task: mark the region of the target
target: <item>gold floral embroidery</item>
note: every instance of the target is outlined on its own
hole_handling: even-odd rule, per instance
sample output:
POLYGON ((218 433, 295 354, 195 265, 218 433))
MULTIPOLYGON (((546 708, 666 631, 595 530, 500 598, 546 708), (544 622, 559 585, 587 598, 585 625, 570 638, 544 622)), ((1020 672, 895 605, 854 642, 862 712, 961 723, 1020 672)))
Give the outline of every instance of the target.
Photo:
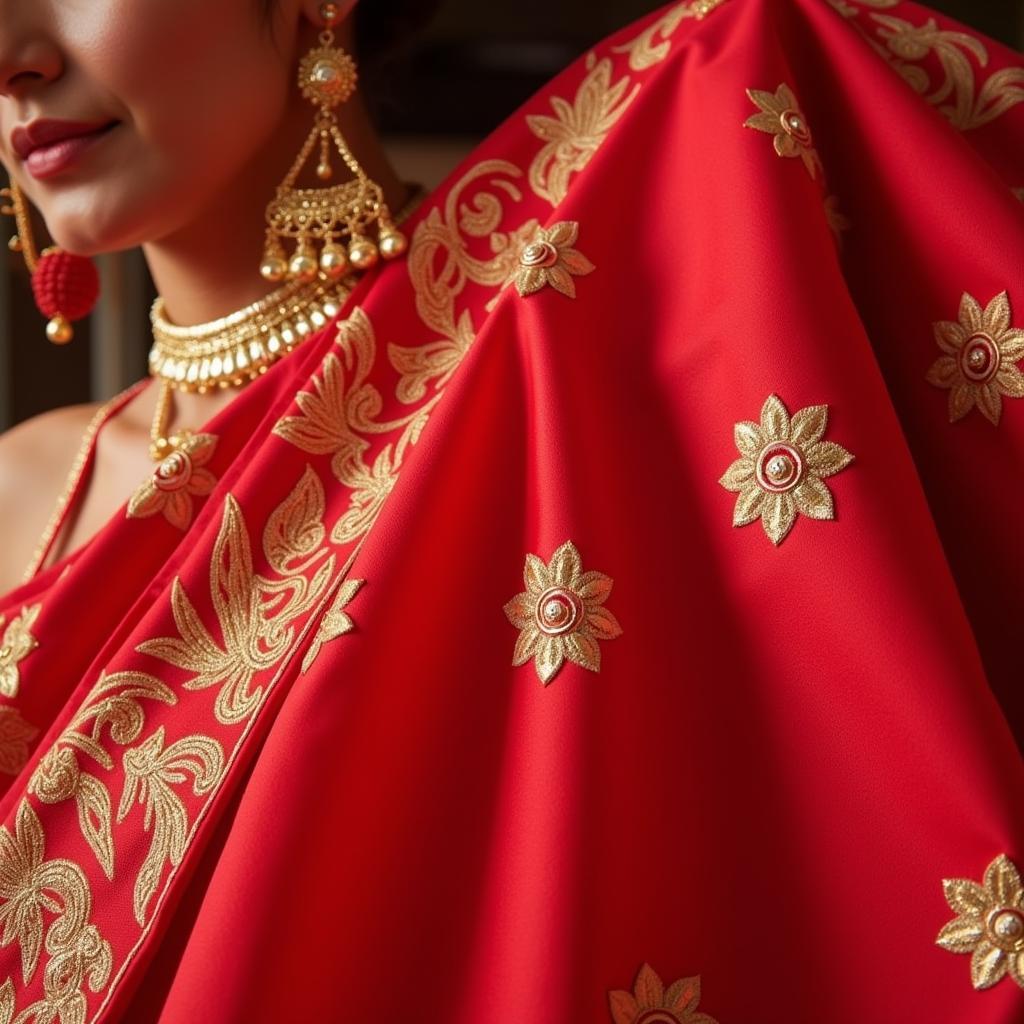
MULTIPOLYGON (((85 998, 80 989, 86 980, 93 991, 99 991, 109 977, 112 964, 111 946, 90 923, 92 897, 87 877, 78 865, 66 859, 44 860, 44 834, 40 821, 28 801, 23 799, 18 807, 13 838, 5 826, 0 826, 0 922, 3 926, 0 946, 17 942, 21 953, 23 981, 28 985, 36 973, 44 946, 50 958, 44 973, 45 1000, 35 1006, 52 1012, 41 1019, 84 1020, 85 998), (57 916, 47 928, 43 911, 57 916), (71 1016, 69 1010, 82 1016, 71 1016)), ((26 1011, 22 1019, 37 1019, 26 1011)))
POLYGON ((384 402, 378 390, 368 379, 376 357, 377 343, 372 324, 362 309, 355 309, 349 319, 339 324, 337 343, 342 355, 331 352, 323 360, 320 377, 313 377, 314 392, 301 391, 296 398, 302 415, 283 417, 275 426, 273 432, 310 454, 331 454, 331 472, 351 491, 348 507, 332 528, 331 540, 342 545, 366 535, 395 485, 408 447, 416 442, 441 393, 397 421, 381 422, 374 419, 384 402), (371 444, 363 436, 401 431, 396 444, 387 443, 377 454, 371 467, 365 459, 371 444))
POLYGON ((534 293, 549 285, 557 291, 571 298, 577 297, 573 277, 589 274, 595 269, 593 264, 581 253, 573 247, 577 239, 579 227, 577 222, 558 222, 549 228, 538 228, 535 238, 523 250, 520 257, 520 265, 515 276, 515 283, 520 296, 526 296, 534 293))
POLYGON ((136 880, 134 895, 134 913, 139 925, 145 924, 147 905, 157 889, 164 864, 179 865, 183 856, 189 829, 188 816, 183 803, 172 787, 191 775, 193 779, 192 791, 198 796, 212 791, 219 781, 224 770, 225 759, 220 744, 208 736, 190 735, 164 748, 165 727, 161 726, 139 746, 124 752, 125 783, 117 814, 118 823, 125 819, 136 801, 145 807, 143 828, 153 832, 150 848, 136 880))
POLYGON ((989 53, 981 40, 966 33, 939 28, 935 19, 930 17, 921 27, 890 15, 875 14, 871 19, 880 26, 878 34, 883 43, 879 50, 913 88, 946 116, 955 127, 964 131, 978 128, 996 119, 1024 99, 1024 68, 1009 67, 994 73, 977 90, 974 70, 969 55, 973 56, 982 69, 989 64, 989 53), (939 58, 944 78, 934 89, 928 71, 919 64, 933 53, 939 58))
POLYGON ((783 402, 773 393, 762 406, 760 424, 741 420, 734 428, 735 444, 741 455, 718 481, 723 487, 739 494, 734 510, 733 525, 739 527, 761 518, 765 532, 775 545, 780 544, 795 523, 798 513, 819 520, 835 519, 832 494, 822 478, 838 473, 854 459, 853 455, 836 443, 821 440, 827 427, 828 406, 823 405, 807 407, 790 416, 783 402))
POLYGON ((101 778, 82 769, 78 759, 80 753, 108 772, 116 766, 114 760, 102 743, 104 728, 113 742, 125 746, 136 741, 144 728, 146 715, 141 701, 145 699, 173 706, 178 700, 170 687, 157 678, 138 672, 119 672, 101 675, 78 712, 36 767, 29 782, 28 791, 46 805, 75 799, 81 834, 91 848, 107 878, 113 879, 114 859, 111 800, 108 788, 101 778))
POLYGON ((948 409, 950 422, 955 422, 964 417, 975 405, 993 425, 998 425, 1002 411, 1002 397, 1024 398, 1024 376, 1014 363, 1024 357, 1024 330, 1011 327, 1011 310, 1008 296, 1005 291, 995 297, 983 311, 976 298, 966 293, 962 296, 958 322, 942 321, 934 325, 935 340, 944 354, 929 368, 926 378, 933 386, 949 389, 948 409))
POLYGON ((0 773, 15 776, 19 774, 27 762, 29 755, 29 745, 38 734, 38 730, 23 719, 19 711, 12 707, 0 707, 0 773))
POLYGON ((182 530, 188 529, 193 517, 193 496, 206 496, 216 487, 217 479, 205 466, 213 455, 218 439, 214 434, 201 433, 185 435, 176 450, 165 457, 154 470, 151 476, 140 485, 128 501, 127 518, 145 518, 161 513, 170 524, 182 530))
POLYGON ((974 988, 980 990, 992 987, 1009 974, 1019 987, 1024 988, 1024 889, 1017 869, 1005 855, 1000 855, 987 868, 981 885, 969 879, 948 879, 943 882, 945 896, 950 908, 959 915, 943 927, 936 940, 937 944, 948 951, 960 954, 971 953, 971 980, 974 988))
POLYGON ((774 93, 753 89, 747 89, 748 98, 760 109, 759 113, 752 115, 744 122, 745 126, 774 136, 774 147, 779 156, 789 158, 800 158, 811 177, 816 178, 821 162, 813 143, 811 130, 794 94, 788 85, 782 83, 774 93))
POLYGON ((700 21, 725 1, 723 0, 688 0, 674 6, 649 26, 637 37, 628 43, 614 47, 612 52, 629 54, 629 68, 634 71, 642 71, 662 61, 668 56, 671 46, 671 37, 677 30, 684 20, 692 18, 700 21))
POLYGON ((179 636, 147 640, 135 649, 193 674, 183 685, 190 690, 220 687, 213 711, 218 721, 226 726, 246 719, 259 705, 264 692, 261 686, 252 687, 255 675, 276 665, 291 647, 296 631, 290 623, 309 610, 324 591, 335 565, 335 556, 314 545, 321 535, 325 502, 322 483, 308 466, 302 478, 272 517, 264 539, 264 554, 283 577, 275 581, 255 573, 250 542, 242 511, 233 495, 228 494, 210 568, 210 595, 224 641, 222 645, 206 627, 177 577, 172 586, 172 609, 179 636), (320 560, 311 578, 305 574, 320 560))
MULTIPOLYGON (((0 641, 0 695, 9 698, 17 697, 20 683, 19 663, 33 650, 39 645, 31 630, 41 610, 41 603, 22 608, 22 612, 8 623, 0 641)), ((4 626, 5 616, 0 613, 0 629, 4 626)))
POLYGON ((585 168, 639 91, 639 84, 627 95, 628 76, 612 83, 612 62, 608 57, 598 61, 593 53, 587 57, 588 73, 578 90, 572 104, 560 97, 552 97, 551 103, 556 116, 530 115, 525 119, 532 132, 546 143, 533 161, 528 173, 530 184, 537 196, 556 206, 566 198, 572 176, 585 168))
POLYGON ((513 654, 513 666, 520 666, 533 658, 537 675, 545 685, 551 681, 567 659, 594 672, 600 671, 602 659, 598 640, 609 640, 621 635, 622 630, 616 618, 604 605, 614 582, 606 575, 597 571, 583 572, 579 552, 570 540, 555 551, 548 565, 532 553, 526 556, 524 575, 526 591, 517 595, 503 607, 510 622, 521 631, 513 654))
POLYGON ((638 973, 632 993, 624 990, 609 991, 609 1004, 614 1024, 716 1024, 715 1020, 707 1014, 698 1011, 701 989, 699 977, 684 978, 674 982, 666 989, 659 975, 645 962, 638 973))
POLYGON ((306 673, 319 655, 323 645, 355 629, 355 624, 351 618, 344 610, 365 582, 362 578, 344 581, 335 596, 330 607, 324 615, 319 625, 314 641, 303 659, 301 673, 306 673))

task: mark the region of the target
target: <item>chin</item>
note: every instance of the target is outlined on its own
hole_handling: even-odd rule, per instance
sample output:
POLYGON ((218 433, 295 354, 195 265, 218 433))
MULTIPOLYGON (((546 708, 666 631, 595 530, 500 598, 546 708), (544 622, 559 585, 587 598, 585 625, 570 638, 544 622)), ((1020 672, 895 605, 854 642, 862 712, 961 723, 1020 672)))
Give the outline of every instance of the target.
MULTIPOLYGON (((153 196, 148 203, 143 196, 132 201, 122 192, 115 202, 105 203, 102 196, 94 196, 93 202, 61 201, 50 204, 44 212, 47 229, 55 244, 68 252, 88 257, 132 248, 157 236, 163 228, 166 210, 161 210, 160 196, 153 196)), ((108 186, 101 191, 109 194, 108 186)))

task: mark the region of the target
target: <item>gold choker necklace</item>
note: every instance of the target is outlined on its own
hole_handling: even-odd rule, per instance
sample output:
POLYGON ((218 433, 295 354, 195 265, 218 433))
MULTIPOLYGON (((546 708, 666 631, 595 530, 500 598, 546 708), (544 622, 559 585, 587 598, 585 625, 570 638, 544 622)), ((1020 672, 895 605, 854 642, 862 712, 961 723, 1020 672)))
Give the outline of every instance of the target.
POLYGON ((204 393, 229 387, 240 387, 266 372, 269 367, 322 327, 340 311, 352 287, 348 280, 335 281, 319 278, 309 282, 291 281, 261 300, 218 320, 190 327, 177 326, 166 319, 163 300, 158 296, 150 313, 154 339, 149 358, 150 374, 161 382, 150 433, 150 456, 160 463, 186 443, 192 432, 187 430, 167 436, 172 390, 204 393))
MULTIPOLYGON (((171 411, 172 391, 203 392, 246 385, 339 314, 357 278, 356 274, 332 278, 322 271, 311 280, 291 280, 260 300, 223 318, 191 327, 178 326, 167 320, 163 298, 156 298, 150 313, 154 341, 149 356, 150 375, 160 380, 160 388, 151 429, 150 455, 159 463, 185 444, 193 432, 186 429, 168 437, 166 432, 171 411)), ((421 185, 409 185, 410 197, 395 219, 397 225, 410 217, 426 194, 421 185)))
POLYGON ((347 282, 318 279, 311 282, 290 282, 259 301, 218 320, 190 327, 182 327, 167 321, 162 298, 157 297, 150 314, 154 339, 149 358, 150 373, 174 389, 202 393, 219 388, 239 387, 263 373, 276 361, 291 351, 310 334, 321 328, 337 314, 351 289, 347 282))

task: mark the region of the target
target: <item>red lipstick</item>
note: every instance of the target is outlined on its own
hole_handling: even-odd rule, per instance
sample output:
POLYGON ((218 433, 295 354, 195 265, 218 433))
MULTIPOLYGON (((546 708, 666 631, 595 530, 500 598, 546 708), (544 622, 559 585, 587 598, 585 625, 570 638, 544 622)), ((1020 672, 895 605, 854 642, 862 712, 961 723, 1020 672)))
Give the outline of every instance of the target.
POLYGON ((82 153, 107 134, 119 122, 111 121, 86 123, 48 119, 40 119, 14 129, 10 139, 12 149, 23 162, 28 172, 38 179, 48 178, 70 167, 82 153))

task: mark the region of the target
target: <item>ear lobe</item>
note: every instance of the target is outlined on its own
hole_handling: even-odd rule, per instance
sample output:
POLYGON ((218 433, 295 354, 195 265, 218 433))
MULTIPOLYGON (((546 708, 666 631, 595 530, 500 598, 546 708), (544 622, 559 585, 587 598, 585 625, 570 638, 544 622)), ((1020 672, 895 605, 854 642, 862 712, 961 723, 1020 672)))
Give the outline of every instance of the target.
MULTIPOLYGON (((302 6, 307 17, 311 23, 321 28, 325 27, 328 22, 323 8, 330 6, 322 0, 303 0, 302 6)), ((335 28, 343 24, 352 14, 359 0, 335 0, 331 5, 338 11, 333 21, 335 28)))

